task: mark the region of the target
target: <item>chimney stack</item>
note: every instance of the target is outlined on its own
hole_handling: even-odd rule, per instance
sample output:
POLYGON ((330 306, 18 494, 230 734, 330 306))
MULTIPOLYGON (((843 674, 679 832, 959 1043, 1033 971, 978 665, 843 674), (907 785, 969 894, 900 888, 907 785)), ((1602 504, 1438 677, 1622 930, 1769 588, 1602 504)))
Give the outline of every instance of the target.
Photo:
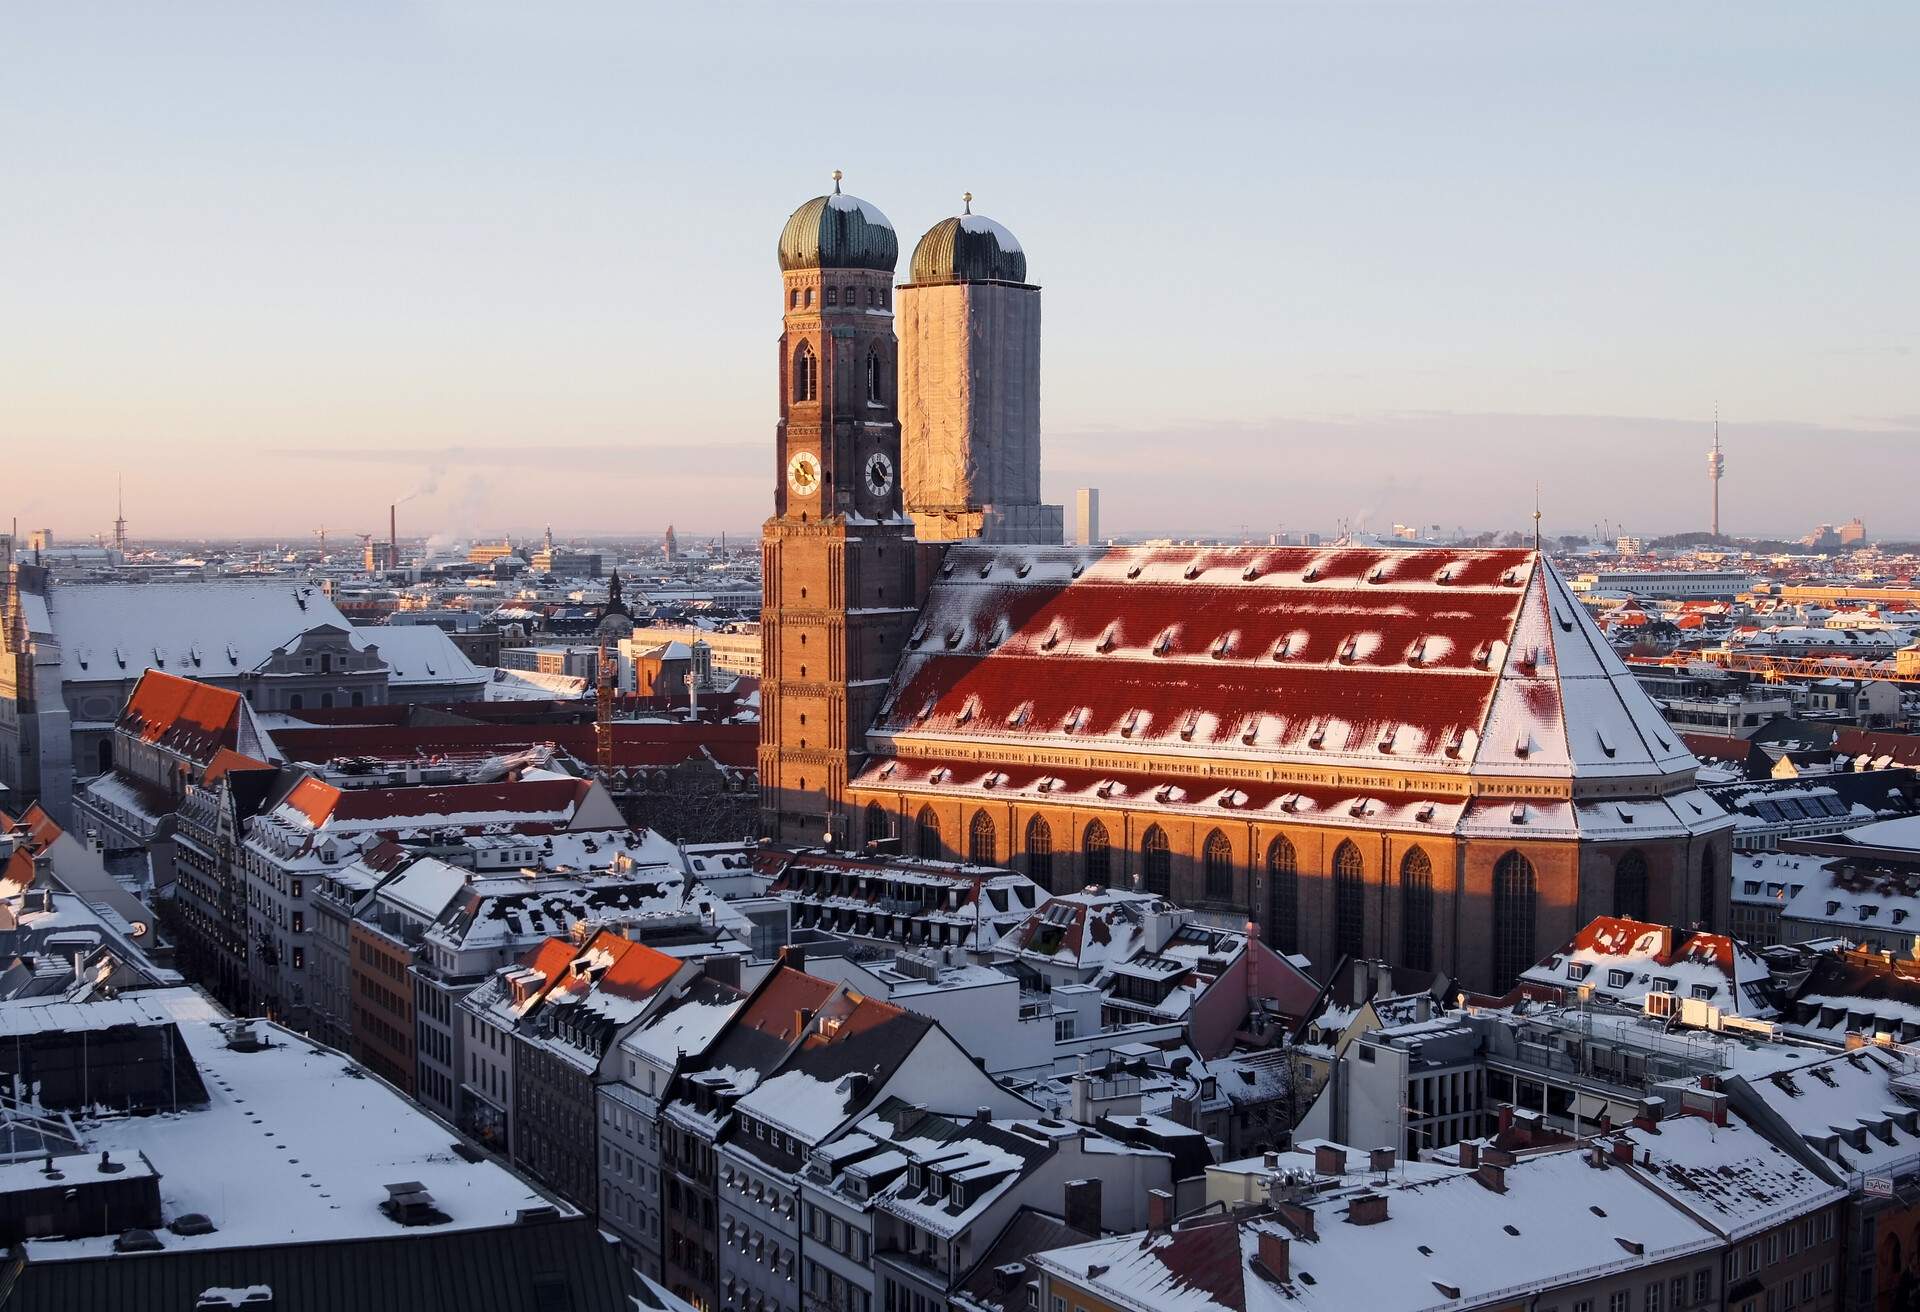
POLYGON ((1321 1144, 1315 1148, 1315 1159, 1314 1168, 1317 1175, 1339 1176, 1344 1174, 1346 1169, 1346 1155, 1344 1149, 1333 1145, 1321 1144))
POLYGON ((390 538, 388 563, 390 568, 397 568, 399 563, 397 544, 397 503, 390 503, 390 538))
POLYGON ((1504 1166, 1483 1162, 1475 1171, 1474 1178, 1485 1187, 1494 1192, 1504 1194, 1506 1190, 1504 1166))
POLYGON ((1382 1193, 1368 1193, 1357 1195, 1350 1199, 1346 1216, 1348 1223, 1356 1225, 1370 1225, 1386 1221, 1388 1217, 1388 1197, 1382 1193))
POLYGON ((1290 1278, 1290 1241, 1288 1237, 1275 1233, 1269 1228, 1263 1228, 1258 1231, 1257 1263, 1268 1279, 1278 1282, 1287 1282, 1290 1278))
POLYGON ((1479 1164, 1479 1145, 1477 1141, 1463 1140, 1458 1145, 1458 1163, 1461 1167, 1469 1169, 1477 1168, 1479 1164))
POLYGON ((1627 1138, 1621 1137, 1612 1141, 1612 1155, 1617 1162, 1630 1165, 1633 1160, 1633 1141, 1627 1138))
POLYGON ((1512 1128, 1514 1117, 1514 1110, 1511 1104, 1501 1103, 1498 1109, 1498 1128, 1500 1133, 1504 1134, 1512 1128))
POLYGON ((1390 1147, 1380 1147, 1370 1151, 1369 1170, 1377 1172, 1387 1172, 1392 1170, 1395 1160, 1395 1150, 1390 1147))
POLYGON ((1150 1232, 1157 1233, 1165 1232, 1171 1227, 1173 1216, 1173 1197, 1167 1190, 1152 1189, 1148 1191, 1147 1227, 1150 1232))
POLYGON ((1062 1219, 1071 1228, 1079 1233, 1097 1237, 1102 1233, 1102 1182, 1095 1178, 1070 1180, 1065 1184, 1063 1194, 1062 1219))

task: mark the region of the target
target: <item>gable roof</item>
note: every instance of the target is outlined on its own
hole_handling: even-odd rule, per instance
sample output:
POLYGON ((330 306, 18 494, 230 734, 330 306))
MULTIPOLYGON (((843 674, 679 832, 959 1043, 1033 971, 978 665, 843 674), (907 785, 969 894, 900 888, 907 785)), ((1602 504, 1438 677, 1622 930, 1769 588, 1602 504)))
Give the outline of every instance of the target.
POLYGON ((1777 1014, 1767 992, 1772 972, 1754 948, 1728 936, 1702 931, 1688 931, 1618 916, 1599 916, 1587 923, 1562 949, 1522 973, 1518 992, 1534 997, 1545 993, 1555 1001, 1587 989, 1601 996, 1634 1008, 1643 1005, 1649 992, 1674 992, 1678 997, 1698 998, 1730 1014, 1765 1018, 1777 1014))
POLYGON ((316 626, 331 625, 353 633, 348 620, 318 587, 302 583, 217 580, 143 584, 63 583, 51 587, 46 598, 52 631, 59 643, 64 680, 118 682, 150 667, 199 678, 230 677, 257 669, 276 649, 316 626))
POLYGON ((219 750, 239 747, 245 699, 237 692, 153 669, 143 672, 119 717, 117 728, 147 743, 154 744, 201 762, 209 762, 219 750))
MULTIPOLYGON (((1258 548, 1045 548, 961 544, 949 549, 868 741, 883 758, 909 743, 914 755, 937 756, 949 743, 990 766, 993 746, 1057 750, 1067 759, 1105 748, 1139 758, 1244 758, 1249 762, 1552 779, 1647 780, 1660 789, 1690 776, 1697 764, 1550 566, 1530 550, 1258 548)), ((860 779, 873 786, 1029 790, 1036 780, 888 780, 878 759, 860 779)))

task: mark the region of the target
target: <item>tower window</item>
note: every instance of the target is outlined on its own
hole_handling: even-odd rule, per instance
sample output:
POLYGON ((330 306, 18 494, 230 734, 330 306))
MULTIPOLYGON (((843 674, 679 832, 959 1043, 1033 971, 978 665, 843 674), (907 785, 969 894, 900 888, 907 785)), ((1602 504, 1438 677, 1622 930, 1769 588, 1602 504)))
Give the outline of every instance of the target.
POLYGON ((790 297, 789 302, 790 308, 797 308, 800 303, 800 290, 796 288, 790 291, 790 297))
POLYGON ((828 306, 833 306, 837 304, 836 288, 830 286, 825 289, 825 304, 828 306))
POLYGON ((882 371, 879 353, 875 351, 869 353, 866 362, 867 402, 876 404, 882 402, 882 371))
POLYGON ((867 290, 866 303, 870 308, 876 304, 876 289, 869 287, 867 290))
POLYGON ((803 294, 803 303, 805 307, 811 308, 813 304, 814 296, 812 288, 806 288, 803 294))
POLYGON ((797 403, 817 400, 818 368, 817 361, 809 342, 802 341, 795 353, 793 367, 793 398, 797 403))
POLYGON ((849 307, 857 305, 856 290, 853 286, 847 286, 844 290, 843 300, 845 305, 849 307))

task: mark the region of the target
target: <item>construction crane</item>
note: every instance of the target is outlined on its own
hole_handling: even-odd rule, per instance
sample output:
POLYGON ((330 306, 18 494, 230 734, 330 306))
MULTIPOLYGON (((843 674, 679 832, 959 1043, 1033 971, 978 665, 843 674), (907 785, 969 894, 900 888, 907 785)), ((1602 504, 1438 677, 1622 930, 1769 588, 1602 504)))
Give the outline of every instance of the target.
POLYGON ((615 689, 618 677, 618 664, 603 644, 598 650, 595 733, 598 768, 603 778, 610 780, 615 767, 614 754, 614 707, 615 689))

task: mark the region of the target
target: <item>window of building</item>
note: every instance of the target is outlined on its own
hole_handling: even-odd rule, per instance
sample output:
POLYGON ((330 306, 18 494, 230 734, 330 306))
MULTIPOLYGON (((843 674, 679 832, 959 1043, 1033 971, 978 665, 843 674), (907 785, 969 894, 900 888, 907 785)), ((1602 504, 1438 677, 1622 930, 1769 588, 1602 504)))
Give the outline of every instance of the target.
POLYGON ((800 301, 800 292, 798 288, 790 290, 789 305, 790 308, 798 308, 800 301))
POLYGON ((882 402, 882 369, 879 353, 875 351, 867 355, 866 364, 867 402, 878 404, 882 402))
POLYGON ((825 304, 828 306, 834 306, 838 304, 837 295, 837 288, 829 286, 824 289, 825 304))
POLYGON ((816 357, 809 342, 802 341, 795 352, 793 362, 792 395, 795 402, 807 402, 817 400, 818 370, 816 357))
POLYGON ((1089 821, 1084 831, 1082 848, 1085 879, 1087 884, 1105 887, 1109 885, 1111 877, 1110 854, 1110 843, 1107 830, 1099 820, 1089 821))
POLYGON ((1494 965, 1497 987, 1504 988, 1535 961, 1535 924, 1538 881, 1530 861, 1517 851, 1509 851, 1495 864, 1493 898, 1494 965))
POLYGON ((997 856, 996 829, 993 818, 983 809, 975 812, 969 824, 968 843, 968 860, 977 865, 993 865, 997 856))
POLYGON ((1142 841, 1143 870, 1145 891, 1163 896, 1171 896, 1171 857, 1169 844, 1165 833, 1157 824, 1148 829, 1142 841))
POLYGON ((1424 850, 1416 847, 1403 856, 1400 872, 1401 900, 1401 965, 1422 971, 1431 969, 1434 919, 1432 864, 1424 850))
POLYGON ((1630 971, 1623 969, 1613 969, 1608 972, 1607 980, 1610 988, 1617 989, 1626 987, 1631 981, 1632 976, 1630 971))
POLYGON ((803 290, 803 305, 808 308, 812 307, 814 300, 814 294, 812 288, 808 288, 803 290))
POLYGON ((846 286, 843 290, 843 303, 849 307, 857 305, 856 290, 853 286, 846 286))
POLYGON ((941 839, 938 819, 931 807, 923 806, 916 817, 916 851, 920 857, 928 859, 938 859, 941 854, 941 839))
POLYGON ((1203 847, 1204 884, 1206 897, 1216 900, 1231 900, 1233 893, 1233 856, 1230 842, 1220 830, 1214 830, 1208 836, 1203 847))
POLYGON ((1038 814, 1030 818, 1026 828, 1025 843, 1029 878, 1045 890, 1052 891, 1053 857, 1051 831, 1047 821, 1038 814))
POLYGON ((1350 841, 1344 841, 1336 851, 1332 863, 1335 900, 1335 950, 1337 954, 1356 957, 1364 952, 1364 867, 1359 849, 1350 841))
POLYGON ((1616 865, 1614 886, 1613 915, 1645 922, 1649 913, 1649 880, 1647 860, 1637 848, 1622 855, 1616 865))
POLYGON ((1290 841, 1283 836, 1277 836, 1268 845, 1266 858, 1267 886, 1267 934, 1269 945, 1282 952, 1297 951, 1298 927, 1298 889, 1296 852, 1290 841))
POLYGON ((1609 1312, 1630 1312, 1631 1302, 1631 1295, 1629 1290, 1618 1290, 1609 1295, 1609 1312))
POLYGON ((304 948, 296 946, 291 951, 291 964, 294 969, 300 969, 304 967, 304 948))
POLYGON ((320 705, 323 709, 332 707, 334 700, 332 692, 323 692, 320 696, 320 705))
POLYGON ((1711 1271, 1707 1268, 1701 1268, 1694 1273, 1693 1280, 1693 1296, 1696 1303, 1705 1303, 1709 1297, 1711 1286, 1711 1271))
POLYGON ((865 812, 866 836, 869 842, 878 842, 893 838, 891 815, 879 802, 868 803, 865 812))
POLYGON ((289 708, 295 710, 303 709, 304 703, 303 695, 296 693, 290 695, 288 703, 289 708))

